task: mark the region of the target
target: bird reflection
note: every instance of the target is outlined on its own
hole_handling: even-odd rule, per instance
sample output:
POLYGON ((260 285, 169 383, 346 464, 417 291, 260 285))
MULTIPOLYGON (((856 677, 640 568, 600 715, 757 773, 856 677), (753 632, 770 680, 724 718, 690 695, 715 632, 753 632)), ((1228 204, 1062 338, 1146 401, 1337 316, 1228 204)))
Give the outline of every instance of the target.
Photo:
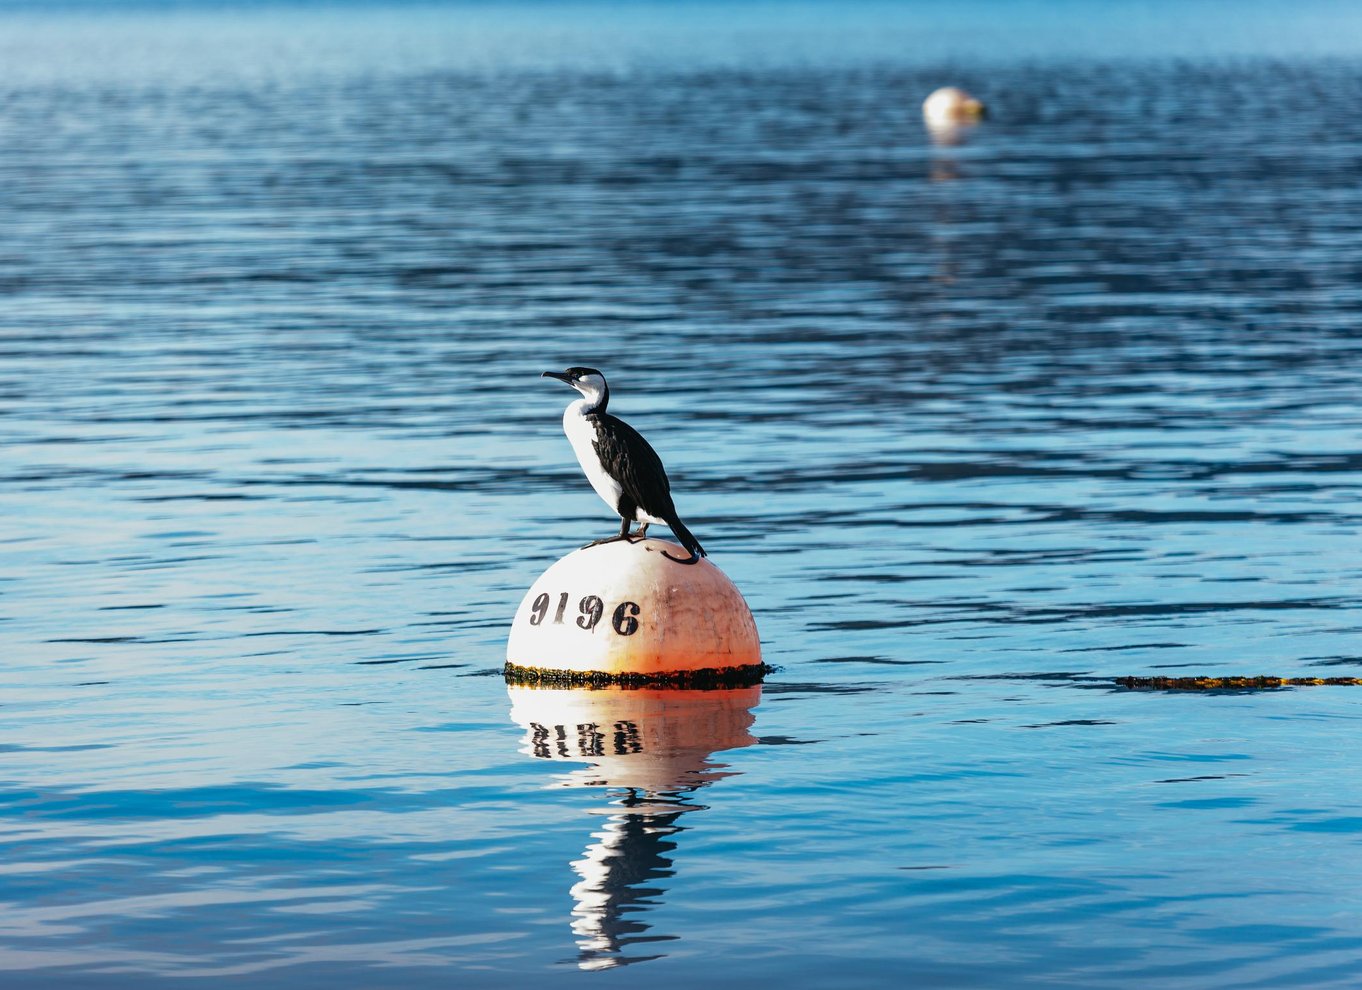
POLYGON ((715 752, 747 746, 757 741, 749 732, 760 695, 760 686, 726 690, 610 689, 551 689, 511 686, 512 719, 526 731, 521 752, 538 759, 584 762, 591 764, 554 778, 556 786, 605 788, 609 805, 591 811, 606 818, 581 858, 570 864, 580 879, 569 890, 574 901, 571 926, 579 946, 577 965, 584 970, 608 969, 662 957, 662 953, 630 953, 630 947, 673 941, 677 936, 653 934, 646 913, 660 904, 666 888, 660 882, 673 875, 671 856, 686 826, 679 823, 685 812, 705 810, 690 796, 701 788, 734 773, 710 758, 715 752))
POLYGON ((635 810, 640 796, 633 792, 617 803, 628 811, 610 816, 601 831, 592 834, 596 841, 586 848, 583 858, 570 864, 581 879, 570 889, 574 901, 572 929, 579 941, 578 965, 584 969, 604 969, 659 958, 658 954, 625 956, 624 949, 632 944, 671 941, 675 936, 648 934, 650 927, 641 914, 659 903, 665 888, 650 882, 673 875, 669 854, 677 847, 671 837, 685 830, 676 823, 682 812, 696 808, 685 804, 677 794, 677 809, 667 813, 635 810))

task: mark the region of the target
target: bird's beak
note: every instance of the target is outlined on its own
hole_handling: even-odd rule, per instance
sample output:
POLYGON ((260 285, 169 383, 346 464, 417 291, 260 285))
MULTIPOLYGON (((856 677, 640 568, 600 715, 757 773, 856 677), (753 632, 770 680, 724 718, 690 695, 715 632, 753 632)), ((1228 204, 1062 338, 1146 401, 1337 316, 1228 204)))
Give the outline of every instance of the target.
POLYGON ((571 383, 571 379, 566 373, 550 371, 546 371, 541 374, 541 378, 551 378, 556 379, 565 383, 571 383))

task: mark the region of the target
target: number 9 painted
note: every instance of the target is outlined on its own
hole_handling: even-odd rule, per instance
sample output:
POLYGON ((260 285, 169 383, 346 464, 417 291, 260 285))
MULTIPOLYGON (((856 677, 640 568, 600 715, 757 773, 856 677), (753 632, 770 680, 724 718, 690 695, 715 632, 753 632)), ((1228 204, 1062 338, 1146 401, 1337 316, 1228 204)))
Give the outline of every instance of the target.
POLYGON ((546 616, 550 600, 550 596, 546 593, 541 593, 535 600, 532 606, 531 613, 529 621, 532 626, 537 626, 541 624, 546 616))
POLYGON ((576 621, 578 626, 587 631, 593 631, 603 616, 604 603, 597 595, 589 595, 582 598, 579 604, 579 610, 581 614, 576 621))

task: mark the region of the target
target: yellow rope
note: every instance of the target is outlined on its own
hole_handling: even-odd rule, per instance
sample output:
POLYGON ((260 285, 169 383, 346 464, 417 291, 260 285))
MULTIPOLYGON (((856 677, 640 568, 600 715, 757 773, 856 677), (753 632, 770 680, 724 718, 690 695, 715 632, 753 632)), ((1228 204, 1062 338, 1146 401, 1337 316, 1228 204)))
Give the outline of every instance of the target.
POLYGON ((1353 686, 1362 685, 1362 678, 1352 677, 1283 677, 1259 675, 1248 677, 1239 676, 1221 677, 1198 676, 1192 677, 1124 677, 1116 679, 1116 683, 1130 689, 1175 690, 1260 689, 1266 689, 1297 686, 1346 685, 1353 686))

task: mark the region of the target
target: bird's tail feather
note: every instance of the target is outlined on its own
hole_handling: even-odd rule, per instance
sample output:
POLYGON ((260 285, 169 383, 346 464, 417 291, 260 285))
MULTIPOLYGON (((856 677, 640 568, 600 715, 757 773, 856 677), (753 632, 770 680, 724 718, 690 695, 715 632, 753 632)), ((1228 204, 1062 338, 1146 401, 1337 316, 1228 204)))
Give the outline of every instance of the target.
POLYGON ((667 520, 669 526, 682 545, 692 556, 688 559, 684 560, 672 557, 664 552, 664 556, 682 563, 693 564, 707 554, 699 542, 678 517, 674 516, 667 520))

